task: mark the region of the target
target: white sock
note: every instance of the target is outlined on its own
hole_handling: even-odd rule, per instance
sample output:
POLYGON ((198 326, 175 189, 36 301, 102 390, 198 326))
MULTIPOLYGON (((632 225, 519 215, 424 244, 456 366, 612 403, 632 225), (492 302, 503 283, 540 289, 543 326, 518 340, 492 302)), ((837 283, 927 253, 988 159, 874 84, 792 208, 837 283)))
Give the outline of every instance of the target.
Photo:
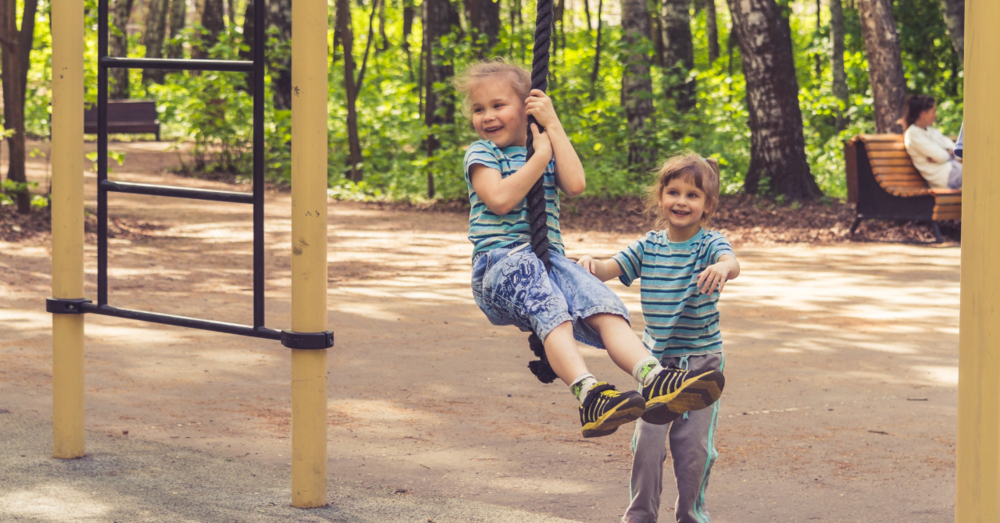
POLYGON ((588 392, 598 383, 593 374, 589 373, 579 375, 571 384, 570 387, 571 391, 580 402, 582 404, 586 397, 588 392))
POLYGON ((647 386, 663 368, 657 359, 651 356, 649 356, 639 361, 633 368, 632 375, 636 381, 640 383, 643 386, 647 386))

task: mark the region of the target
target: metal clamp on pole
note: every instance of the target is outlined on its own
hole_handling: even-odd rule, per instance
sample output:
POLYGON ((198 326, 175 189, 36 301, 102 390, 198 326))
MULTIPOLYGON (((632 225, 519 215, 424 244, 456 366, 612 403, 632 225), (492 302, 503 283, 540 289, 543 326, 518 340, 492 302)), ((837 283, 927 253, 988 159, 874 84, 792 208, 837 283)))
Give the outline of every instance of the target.
POLYGON ((83 309, 83 304, 87 303, 91 303, 91 300, 85 298, 73 299, 59 299, 50 297, 46 299, 46 312, 57 314, 81 314, 85 312, 83 309))
POLYGON ((302 333, 286 330, 281 331, 281 342, 283 346, 293 349, 318 350, 328 349, 334 346, 334 335, 333 331, 329 331, 313 333, 302 333))

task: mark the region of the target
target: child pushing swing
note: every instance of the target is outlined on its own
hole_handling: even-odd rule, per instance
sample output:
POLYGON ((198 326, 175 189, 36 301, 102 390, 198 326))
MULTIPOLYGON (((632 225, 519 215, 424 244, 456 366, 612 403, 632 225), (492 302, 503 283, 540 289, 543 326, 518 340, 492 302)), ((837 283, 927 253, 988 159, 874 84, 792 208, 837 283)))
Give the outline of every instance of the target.
MULTIPOLYGON (((719 322, 718 300, 725 283, 739 275, 740 267, 729 242, 721 233, 706 229, 719 201, 719 171, 715 161, 690 154, 669 159, 661 168, 647 198, 647 213, 657 217, 657 225, 666 229, 648 233, 609 260, 599 261, 585 255, 577 262, 602 281, 618 277, 627 287, 640 278, 642 310, 646 323, 643 341, 650 354, 664 365, 675 365, 697 374, 713 370, 722 371, 725 364, 719 322)), ((709 523, 705 497, 711 468, 718 456, 714 444, 719 404, 715 403, 712 408, 670 417, 669 424, 656 424, 644 419, 637 423, 632 443, 633 463, 630 484, 630 503, 622 523, 657 523, 667 445, 669 440, 678 495, 674 514, 678 523, 709 523)))
POLYGON ((719 369, 694 372, 674 366, 663 367, 631 330, 628 310, 616 295, 588 271, 565 257, 559 222, 559 189, 571 197, 581 194, 586 186, 585 171, 548 97, 541 90, 531 90, 529 72, 502 59, 476 63, 455 79, 455 87, 465 95, 464 108, 480 138, 467 149, 463 166, 471 205, 469 238, 474 245, 472 264, 472 288, 475 301, 493 325, 513 325, 536 334, 544 344, 545 355, 553 370, 580 402, 579 413, 584 438, 613 434, 619 426, 642 417, 647 423, 662 425, 690 410, 704 409, 720 398, 725 380, 719 369), (543 182, 551 266, 549 272, 530 248, 530 231, 526 196, 539 177, 543 182), (639 391, 622 391, 590 374, 575 341, 606 350, 614 363, 637 381, 639 391), (530 114, 545 131, 531 125, 535 154, 526 159, 527 123, 530 114))

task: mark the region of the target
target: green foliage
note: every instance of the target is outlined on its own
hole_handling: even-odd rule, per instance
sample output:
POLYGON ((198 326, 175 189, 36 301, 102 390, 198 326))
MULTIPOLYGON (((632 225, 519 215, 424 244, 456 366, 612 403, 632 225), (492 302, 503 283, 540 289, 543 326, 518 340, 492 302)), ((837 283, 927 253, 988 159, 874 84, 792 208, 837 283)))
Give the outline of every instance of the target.
MULTIPOLYGON (((418 86, 422 27, 418 16, 405 47, 403 40, 402 3, 388 2, 384 42, 377 30, 357 103, 364 181, 356 184, 347 180, 348 158, 343 50, 331 50, 328 105, 329 154, 328 175, 331 195, 339 198, 409 200, 426 198, 429 177, 433 178, 437 199, 465 198, 467 192, 462 169, 463 150, 477 137, 459 108, 459 97, 447 83, 433 87, 445 102, 440 111, 454 113, 454 122, 427 129, 421 110, 426 93, 418 86), (424 141, 433 133, 442 145, 428 157, 424 141)), ((596 27, 588 32, 578 3, 567 13, 552 59, 548 91, 588 173, 588 194, 604 196, 639 195, 653 177, 627 168, 628 135, 621 95, 622 45, 620 27, 606 25, 618 8, 605 1, 600 74, 595 85, 590 80, 595 55, 596 27)), ((654 130, 645 138, 661 160, 687 150, 720 159, 723 192, 739 193, 750 158, 750 138, 739 49, 728 49, 730 21, 724 2, 717 2, 720 58, 708 63, 705 10, 698 11, 692 20, 695 55, 696 108, 680 112, 665 93, 676 78, 666 78, 658 65, 653 67, 654 130)), ((831 90, 829 15, 824 4, 819 31, 816 26, 815 3, 781 0, 792 34, 807 157, 818 184, 831 197, 845 196, 843 141, 855 134, 874 132, 868 69, 857 11, 845 2, 845 67, 850 95, 846 103, 834 97, 831 90), (839 111, 850 120, 846 129, 838 132, 835 125, 839 111)), ((252 103, 243 73, 169 73, 163 85, 142 86, 140 70, 130 71, 131 96, 157 100, 164 137, 193 145, 193 162, 185 167, 192 172, 224 172, 245 176, 251 173, 252 103)), ((933 95, 939 100, 939 127, 947 134, 956 134, 962 118, 962 71, 943 24, 938 0, 895 0, 894 7, 909 90, 933 95)), ((41 0, 29 75, 26 114, 29 134, 48 136, 51 70, 50 0, 41 0)), ((273 38, 269 42, 266 105, 266 171, 269 181, 288 182, 291 171, 290 111, 274 110, 271 75, 290 46, 273 38)), ((491 53, 527 65, 531 54, 534 2, 524 2, 523 24, 511 27, 510 2, 503 2, 499 42, 491 53)), ((484 39, 457 29, 435 49, 435 59, 460 70, 477 60, 484 39)), ((96 101, 96 0, 86 0, 85 80, 87 102, 96 101)), ((360 67, 368 36, 371 0, 352 1, 355 63, 360 67)), ((235 22, 208 53, 214 58, 237 59, 243 43, 241 10, 235 22)), ((144 56, 141 34, 129 35, 129 56, 144 56)), ((189 28, 176 42, 188 47, 201 28, 189 28)), ((334 44, 331 23, 327 43, 334 44)))

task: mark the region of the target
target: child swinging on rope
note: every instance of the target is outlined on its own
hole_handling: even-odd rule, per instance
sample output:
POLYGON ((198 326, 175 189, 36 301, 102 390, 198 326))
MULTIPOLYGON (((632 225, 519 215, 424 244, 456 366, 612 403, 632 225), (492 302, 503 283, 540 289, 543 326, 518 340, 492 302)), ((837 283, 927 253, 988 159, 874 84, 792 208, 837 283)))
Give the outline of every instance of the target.
POLYGON ((663 368, 631 330, 628 310, 614 293, 582 267, 566 259, 560 231, 558 188, 571 197, 581 194, 586 186, 584 169, 547 96, 540 90, 530 90, 529 72, 504 60, 475 63, 454 81, 456 88, 465 95, 464 107, 481 139, 473 143, 466 152, 464 165, 471 206, 469 239, 474 243, 472 279, 473 294, 477 304, 494 325, 514 325, 525 331, 533 331, 544 343, 544 354, 556 375, 565 382, 581 404, 579 408, 583 437, 597 437, 613 433, 620 426, 642 416, 652 423, 665 423, 674 415, 710 406, 721 394, 724 378, 718 369, 695 373, 674 367, 663 368), (639 391, 618 391, 614 386, 599 381, 588 370, 576 344, 576 340, 607 351, 612 360, 640 384, 639 391), (540 177, 543 181, 551 267, 550 273, 531 249, 526 195, 540 177), (531 114, 545 130, 531 124, 535 154, 526 161, 527 121, 531 114))
MULTIPOLYGON (((647 199, 647 212, 658 217, 658 226, 666 226, 665 230, 651 232, 609 260, 599 261, 585 255, 577 262, 602 281, 617 277, 627 286, 641 278, 641 299, 646 326, 643 340, 650 353, 665 365, 676 365, 696 373, 723 369, 725 363, 719 326, 718 297, 726 282, 739 276, 740 267, 726 238, 718 232, 705 229, 718 204, 719 186, 718 168, 716 162, 692 154, 673 158, 663 165, 647 199)), ((644 418, 637 423, 632 445, 631 502, 622 523, 656 523, 662 487, 663 464, 666 456, 665 442, 669 441, 678 493, 674 513, 679 523, 705 523, 709 521, 704 505, 710 470, 717 456, 714 439, 719 403, 710 409, 662 418, 658 422, 644 418)))

